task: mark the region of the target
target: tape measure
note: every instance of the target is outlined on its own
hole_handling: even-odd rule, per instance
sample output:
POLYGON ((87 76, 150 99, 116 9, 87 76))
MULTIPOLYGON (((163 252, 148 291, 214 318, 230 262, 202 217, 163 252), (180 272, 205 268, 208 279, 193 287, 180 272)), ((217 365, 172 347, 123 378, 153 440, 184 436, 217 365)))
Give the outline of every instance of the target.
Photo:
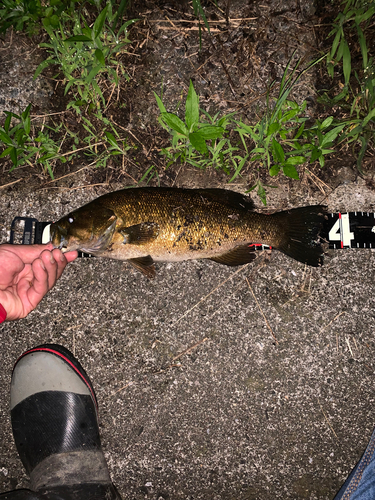
MULTIPOLYGON (((346 213, 332 213, 328 215, 320 235, 321 240, 328 242, 330 249, 367 248, 375 248, 375 213, 367 212, 348 212, 346 213)), ((11 225, 10 240, 10 244, 47 244, 50 240, 50 228, 51 222, 39 222, 36 218, 22 217, 15 217, 11 225)), ((251 245, 257 250, 271 249, 269 246, 261 244, 251 245)), ((87 257, 91 255, 79 251, 79 257, 87 257)))

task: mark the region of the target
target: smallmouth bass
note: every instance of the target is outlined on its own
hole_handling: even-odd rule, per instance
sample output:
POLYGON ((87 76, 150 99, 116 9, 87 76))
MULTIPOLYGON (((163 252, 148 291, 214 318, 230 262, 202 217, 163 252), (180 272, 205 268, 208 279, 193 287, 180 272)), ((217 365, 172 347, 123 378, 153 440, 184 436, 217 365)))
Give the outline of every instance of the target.
POLYGON ((267 215, 254 212, 251 199, 239 193, 222 189, 146 188, 126 189, 106 194, 70 213, 51 225, 51 240, 54 246, 66 251, 77 249, 94 255, 127 261, 148 277, 155 277, 154 262, 163 261, 175 262, 193 259, 209 259, 225 265, 234 266, 248 263, 257 256, 252 244, 266 244, 301 262, 317 267, 323 263, 323 250, 319 239, 319 235, 326 217, 326 208, 319 205, 292 209, 267 215))

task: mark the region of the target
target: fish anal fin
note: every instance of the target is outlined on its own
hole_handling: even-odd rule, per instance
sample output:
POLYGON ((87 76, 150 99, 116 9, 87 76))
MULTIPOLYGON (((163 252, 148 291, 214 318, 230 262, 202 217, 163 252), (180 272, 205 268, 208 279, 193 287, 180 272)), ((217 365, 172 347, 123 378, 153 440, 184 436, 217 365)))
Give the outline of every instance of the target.
POLYGON ((153 259, 149 256, 145 256, 137 258, 129 259, 128 258, 128 262, 136 269, 146 276, 147 278, 152 279, 156 276, 155 267, 153 259))
POLYGON ((222 254, 209 259, 221 264, 229 266, 236 266, 245 264, 250 262, 257 257, 257 253, 253 247, 249 247, 249 245, 242 245, 222 254))
POLYGON ((142 245, 150 242, 155 240, 159 233, 159 226, 157 223, 149 222, 142 222, 142 223, 135 225, 127 227, 121 227, 116 230, 122 235, 124 239, 123 243, 125 244, 142 245))

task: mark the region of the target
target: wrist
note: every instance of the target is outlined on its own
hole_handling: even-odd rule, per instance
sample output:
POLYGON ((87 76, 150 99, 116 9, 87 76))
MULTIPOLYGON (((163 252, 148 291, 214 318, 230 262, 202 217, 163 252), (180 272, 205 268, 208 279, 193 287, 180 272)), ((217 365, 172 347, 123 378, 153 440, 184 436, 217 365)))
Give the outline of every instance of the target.
POLYGON ((0 302, 0 324, 6 320, 7 314, 6 310, 5 309, 0 302))

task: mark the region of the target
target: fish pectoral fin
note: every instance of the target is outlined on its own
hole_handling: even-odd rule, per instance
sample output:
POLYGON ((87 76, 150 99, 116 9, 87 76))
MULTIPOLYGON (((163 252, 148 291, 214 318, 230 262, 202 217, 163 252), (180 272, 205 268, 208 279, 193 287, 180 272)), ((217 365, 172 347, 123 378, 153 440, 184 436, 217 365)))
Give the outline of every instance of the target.
POLYGON ((257 254, 254 247, 249 247, 249 245, 242 245, 231 250, 223 254, 210 258, 210 260, 214 261, 221 264, 229 266, 236 266, 245 264, 250 262, 256 258, 257 254))
POLYGON ((156 239, 159 233, 159 224, 151 222, 144 222, 139 224, 127 227, 119 227, 118 232, 123 236, 124 240, 123 243, 126 244, 140 245, 148 243, 156 239))
POLYGON ((150 279, 154 278, 156 274, 154 262, 151 256, 144 256, 146 257, 142 257, 130 259, 128 261, 132 266, 143 274, 150 279))

